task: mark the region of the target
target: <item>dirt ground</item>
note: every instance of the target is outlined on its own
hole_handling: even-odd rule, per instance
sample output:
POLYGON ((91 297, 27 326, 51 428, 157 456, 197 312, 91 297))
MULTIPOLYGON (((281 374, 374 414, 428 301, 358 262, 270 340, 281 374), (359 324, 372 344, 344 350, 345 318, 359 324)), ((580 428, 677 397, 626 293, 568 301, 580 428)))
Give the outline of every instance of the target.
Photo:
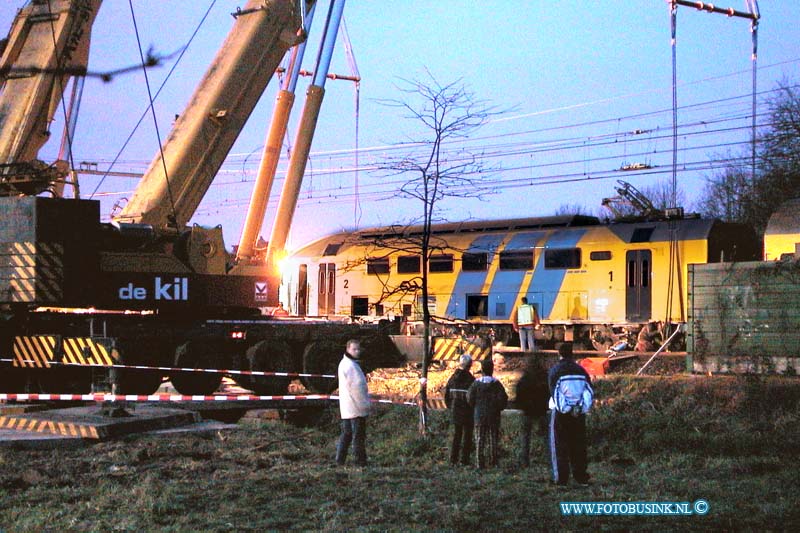
MULTIPOLYGON (((45 531, 255 531, 291 530, 334 531, 379 531, 682 530, 799 530, 800 518, 796 497, 800 481, 792 464, 800 437, 800 381, 796 378, 683 376, 609 376, 596 382, 597 404, 587 418, 592 485, 557 487, 549 484, 549 463, 542 439, 534 438, 530 468, 519 467, 520 415, 510 410, 503 414, 499 467, 483 471, 447 464, 451 430, 448 412, 432 411, 428 435, 421 436, 417 430, 418 414, 414 407, 381 404, 369 419, 367 444, 369 467, 333 467, 333 453, 339 431, 335 407, 314 427, 300 427, 275 419, 244 418, 234 429, 208 434, 136 435, 74 449, 30 450, 0 449, 0 530, 10 532, 45 531), (707 513, 676 516, 564 516, 559 502, 693 502, 708 501, 707 513)), ((419 375, 411 368, 392 371, 393 381, 382 371, 372 376, 372 390, 413 391, 419 375)), ((450 368, 431 372, 432 390, 440 390, 450 368)))
MULTIPOLYGON (((370 392, 378 396, 413 401, 418 397, 421 370, 417 365, 409 364, 402 368, 378 369, 367 375, 370 392)), ((513 353, 502 355, 494 354, 495 377, 502 382, 513 402, 516 383, 527 365, 526 358, 513 353)), ((457 366, 455 361, 434 361, 429 370, 428 379, 428 398, 443 398, 445 385, 457 366)), ((685 356, 675 355, 658 356, 644 371, 642 375, 659 376, 677 375, 685 372, 685 356)), ((645 364, 649 355, 616 361, 611 359, 608 376, 623 375, 633 375, 645 364)), ((471 368, 473 374, 479 375, 480 367, 479 362, 474 362, 471 368)), ((548 367, 556 359, 553 355, 548 355, 544 366, 548 367)), ((605 379, 606 376, 599 376, 594 379, 605 379)))

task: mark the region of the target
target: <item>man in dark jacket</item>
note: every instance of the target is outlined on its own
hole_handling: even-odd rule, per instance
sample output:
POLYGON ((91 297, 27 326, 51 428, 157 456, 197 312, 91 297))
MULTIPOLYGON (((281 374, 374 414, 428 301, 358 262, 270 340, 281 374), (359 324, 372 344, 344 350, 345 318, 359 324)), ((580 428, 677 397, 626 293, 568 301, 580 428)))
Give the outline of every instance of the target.
POLYGON ((559 485, 567 484, 570 474, 570 469, 575 480, 582 485, 588 484, 590 476, 587 472, 586 416, 576 411, 569 413, 562 413, 554 406, 557 387, 560 379, 565 377, 576 376, 585 378, 585 383, 590 386, 590 378, 587 372, 573 360, 572 343, 564 343, 559 348, 559 354, 561 358, 557 364, 551 368, 548 374, 548 383, 551 396, 551 412, 549 432, 551 459, 554 482, 559 485))
POLYGON ((459 460, 459 451, 461 455, 461 464, 466 465, 470 463, 472 451, 473 427, 473 411, 467 402, 467 391, 475 380, 470 371, 472 359, 468 354, 462 354, 459 360, 459 366, 447 382, 445 390, 445 404, 450 409, 454 426, 454 434, 451 449, 450 461, 454 466, 459 460))
POLYGON ((480 362, 483 376, 475 380, 468 390, 467 397, 468 404, 474 408, 475 436, 478 468, 496 465, 499 445, 501 412, 507 406, 508 396, 501 382, 493 377, 493 363, 490 357, 480 362))
POLYGON ((547 421, 546 416, 550 395, 546 371, 539 357, 532 356, 527 359, 526 369, 516 385, 516 397, 515 402, 517 406, 523 413, 522 424, 520 464, 527 468, 530 464, 530 436, 535 422, 537 426, 537 435, 546 439, 547 433, 547 421))

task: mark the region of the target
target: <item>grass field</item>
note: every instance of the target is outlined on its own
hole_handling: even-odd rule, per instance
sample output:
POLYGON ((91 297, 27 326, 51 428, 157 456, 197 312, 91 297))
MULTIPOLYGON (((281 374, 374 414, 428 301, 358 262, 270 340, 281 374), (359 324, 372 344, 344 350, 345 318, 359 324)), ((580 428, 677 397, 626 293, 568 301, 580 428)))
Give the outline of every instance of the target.
POLYGON ((548 481, 548 461, 540 441, 535 441, 533 466, 527 470, 516 467, 518 416, 504 416, 501 467, 487 471, 447 465, 448 424, 446 412, 432 413, 432 436, 423 439, 416 434, 417 411, 408 407, 381 406, 369 422, 368 439, 369 467, 331 467, 338 425, 334 415, 320 427, 300 428, 275 420, 247 420, 237 429, 220 435, 140 436, 74 450, 32 451, 0 450, 0 530, 158 531, 339 530, 608 530, 800 529, 798 449, 800 442, 800 380, 784 378, 737 378, 688 376, 637 378, 618 376, 597 382, 598 404, 589 417, 592 487, 553 487, 548 481), (560 501, 689 501, 707 499, 711 510, 704 516, 561 516, 560 501))

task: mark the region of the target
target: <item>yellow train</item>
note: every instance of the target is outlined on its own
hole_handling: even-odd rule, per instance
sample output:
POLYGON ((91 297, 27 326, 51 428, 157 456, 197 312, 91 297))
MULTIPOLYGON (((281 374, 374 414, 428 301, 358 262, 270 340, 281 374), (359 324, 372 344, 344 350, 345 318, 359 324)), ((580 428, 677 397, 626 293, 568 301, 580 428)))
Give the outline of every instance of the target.
MULTIPOLYGON (((510 328, 512 311, 523 295, 537 308, 543 327, 536 332, 540 342, 571 340, 586 348, 604 349, 621 336, 634 337, 643 324, 653 321, 676 323, 686 321, 687 265, 693 263, 754 260, 761 254, 755 232, 747 226, 697 218, 609 223, 589 216, 557 216, 441 224, 432 228, 434 252, 429 261, 429 310, 442 323, 471 324, 494 333, 496 340, 516 342, 510 328)), ((307 245, 290 255, 284 263, 282 297, 295 315, 343 315, 363 319, 403 317, 411 322, 421 316, 421 259, 418 245, 421 227, 384 227, 331 235, 307 245)))

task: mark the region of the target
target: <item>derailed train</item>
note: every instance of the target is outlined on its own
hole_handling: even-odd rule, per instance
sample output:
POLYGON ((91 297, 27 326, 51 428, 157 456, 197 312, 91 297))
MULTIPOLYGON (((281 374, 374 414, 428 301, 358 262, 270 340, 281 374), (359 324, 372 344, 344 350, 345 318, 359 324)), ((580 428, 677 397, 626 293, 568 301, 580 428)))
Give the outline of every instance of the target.
MULTIPOLYGON (((503 342, 515 342, 510 325, 515 306, 524 295, 537 309, 543 323, 535 336, 545 345, 565 340, 573 340, 578 347, 604 349, 623 338, 633 345, 642 325, 652 321, 671 325, 685 321, 687 300, 687 264, 757 260, 762 248, 754 231, 747 226, 688 216, 671 219, 606 222, 590 216, 553 216, 547 217, 467 222, 433 225, 431 246, 435 250, 429 261, 429 310, 441 323, 466 324, 503 342)), ((283 270, 282 297, 298 315, 348 315, 365 319, 399 315, 412 322, 421 314, 421 260, 418 243, 422 227, 383 227, 327 236, 297 250, 286 259, 283 270)))

